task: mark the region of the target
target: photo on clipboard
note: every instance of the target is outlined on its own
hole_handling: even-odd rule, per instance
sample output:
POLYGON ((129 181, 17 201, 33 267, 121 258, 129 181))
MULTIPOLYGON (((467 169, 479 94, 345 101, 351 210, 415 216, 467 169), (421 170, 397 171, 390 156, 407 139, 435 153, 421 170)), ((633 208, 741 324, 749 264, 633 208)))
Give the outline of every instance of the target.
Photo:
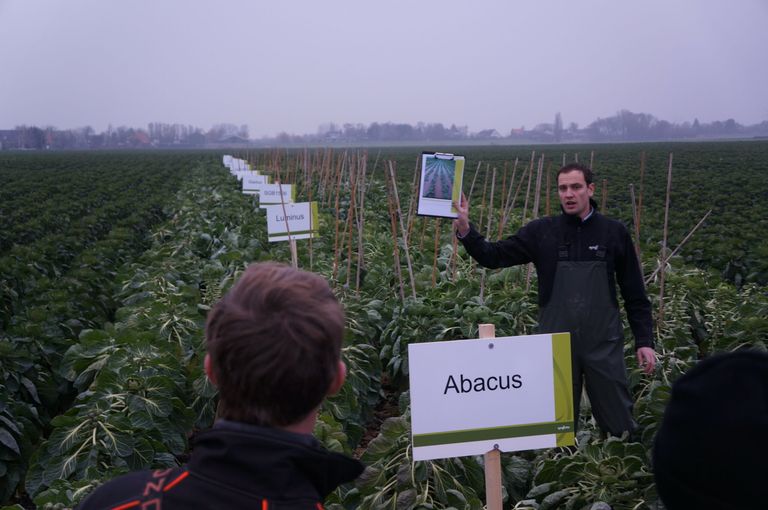
POLYGON ((418 199, 417 214, 421 216, 428 216, 450 218, 456 218, 458 214, 453 204, 459 202, 462 188, 464 166, 465 160, 464 156, 437 152, 423 152, 421 156, 421 173, 418 199))

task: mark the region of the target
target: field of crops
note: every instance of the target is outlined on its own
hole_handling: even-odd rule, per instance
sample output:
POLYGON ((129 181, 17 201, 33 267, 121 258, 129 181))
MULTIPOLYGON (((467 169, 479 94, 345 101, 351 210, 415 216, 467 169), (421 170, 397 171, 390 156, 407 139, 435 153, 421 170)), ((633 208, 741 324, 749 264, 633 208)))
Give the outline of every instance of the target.
MULTIPOLYGON (((221 153, 0 153, 0 491, 0 504, 12 508, 68 508, 112 476, 135 469, 177 465, 186 459, 195 432, 213 423, 215 391, 202 373, 202 328, 207 310, 225 292, 248 263, 261 260, 291 261, 287 243, 268 243, 265 216, 222 164, 221 153)), ((630 342, 626 351, 637 419, 643 430, 638 442, 601 438, 584 403, 578 448, 521 452, 502 455, 505 507, 523 509, 586 508, 603 501, 615 509, 656 507, 649 450, 673 381, 705 355, 750 346, 765 350, 768 337, 768 221, 763 209, 768 202, 768 142, 733 142, 703 144, 431 148, 466 155, 465 192, 471 193, 472 219, 495 238, 506 215, 505 236, 533 217, 560 210, 552 178, 563 157, 593 163, 598 179, 597 202, 635 231, 630 187, 633 183, 643 265, 655 311, 664 306, 657 322, 658 370, 649 378, 637 370, 630 342), (667 250, 662 251, 669 152, 674 152, 667 250), (674 257, 664 259, 710 210, 710 214, 674 257), (660 300, 660 264, 665 268, 664 297, 660 300), (537 201, 535 193, 539 167, 543 192, 537 201)), ((448 221, 413 217, 414 168, 419 149, 306 149, 234 153, 276 179, 298 186, 297 201, 318 201, 322 236, 298 244, 298 265, 328 277, 346 308, 348 326, 343 355, 351 373, 344 390, 324 405, 315 433, 328 448, 357 456, 369 467, 355 484, 338 489, 327 502, 327 508, 482 508, 485 491, 481 456, 415 463, 411 460, 407 352, 408 343, 477 337, 477 324, 494 323, 499 336, 532 333, 536 323, 535 277, 524 267, 487 271, 477 267, 455 243, 448 221), (395 176, 397 200, 389 176, 395 176)))

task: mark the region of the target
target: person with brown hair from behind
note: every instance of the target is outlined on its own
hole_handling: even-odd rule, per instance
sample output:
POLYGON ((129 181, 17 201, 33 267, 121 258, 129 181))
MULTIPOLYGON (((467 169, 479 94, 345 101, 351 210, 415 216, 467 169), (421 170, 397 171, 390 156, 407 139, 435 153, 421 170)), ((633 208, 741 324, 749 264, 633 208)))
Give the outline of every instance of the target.
POLYGON ((245 508, 265 510, 298 509, 321 510, 324 498, 339 485, 358 478, 364 466, 354 459, 324 449, 312 435, 319 408, 325 397, 336 393, 345 382, 346 368, 340 357, 345 318, 343 310, 325 280, 320 276, 277 263, 260 263, 249 266, 234 287, 213 307, 207 318, 205 372, 219 392, 217 419, 211 429, 197 435, 189 464, 180 468, 138 472, 118 477, 96 490, 79 508, 83 510, 178 509, 236 509, 245 508))

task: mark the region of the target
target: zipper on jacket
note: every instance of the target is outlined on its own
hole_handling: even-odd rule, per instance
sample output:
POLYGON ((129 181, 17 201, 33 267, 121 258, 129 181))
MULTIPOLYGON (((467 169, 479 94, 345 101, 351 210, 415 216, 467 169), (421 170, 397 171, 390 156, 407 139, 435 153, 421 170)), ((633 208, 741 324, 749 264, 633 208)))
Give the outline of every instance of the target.
POLYGON ((581 260, 582 248, 581 244, 582 242, 581 230, 582 228, 580 224, 578 227, 577 225, 577 248, 575 256, 573 260, 577 260, 575 261, 581 260))

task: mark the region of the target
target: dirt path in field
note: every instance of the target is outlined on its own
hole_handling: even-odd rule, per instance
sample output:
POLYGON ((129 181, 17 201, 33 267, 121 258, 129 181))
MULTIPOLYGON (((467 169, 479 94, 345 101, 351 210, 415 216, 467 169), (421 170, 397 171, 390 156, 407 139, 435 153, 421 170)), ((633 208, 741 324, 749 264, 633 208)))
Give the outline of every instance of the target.
POLYGON ((373 416, 366 425, 366 430, 360 442, 353 453, 354 458, 359 459, 367 448, 371 440, 378 436, 381 425, 387 418, 400 416, 400 412, 398 403, 401 392, 389 384, 388 378, 385 376, 382 380, 382 388, 384 395, 377 405, 373 412, 373 416))

